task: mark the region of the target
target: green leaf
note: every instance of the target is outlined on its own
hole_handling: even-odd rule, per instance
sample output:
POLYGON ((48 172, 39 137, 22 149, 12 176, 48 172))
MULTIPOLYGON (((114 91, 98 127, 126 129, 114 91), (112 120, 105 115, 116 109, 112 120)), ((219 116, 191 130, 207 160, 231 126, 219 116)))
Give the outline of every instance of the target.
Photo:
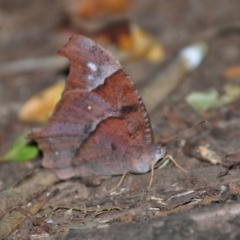
POLYGON ((211 90, 207 92, 194 92, 188 95, 186 98, 187 103, 198 113, 201 114, 209 110, 218 106, 219 106, 219 93, 215 90, 211 90))
POLYGON ((25 132, 16 139, 12 144, 8 150, 4 155, 4 156, 0 158, 0 161, 6 161, 21 162, 29 160, 35 158, 39 153, 37 146, 35 146, 29 145, 30 142, 26 137, 29 132, 25 132))
POLYGON ((224 94, 220 95, 218 91, 214 90, 214 89, 209 91, 203 92, 194 92, 188 95, 186 98, 187 103, 198 113, 201 114, 211 109, 223 106, 232 102, 240 98, 240 86, 233 84, 226 84, 224 87, 224 94))

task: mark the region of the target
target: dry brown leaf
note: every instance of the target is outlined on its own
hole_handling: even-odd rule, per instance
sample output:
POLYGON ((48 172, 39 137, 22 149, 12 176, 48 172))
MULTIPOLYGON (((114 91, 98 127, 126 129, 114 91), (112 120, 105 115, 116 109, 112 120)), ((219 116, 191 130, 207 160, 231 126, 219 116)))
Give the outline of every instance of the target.
POLYGON ((199 146, 198 149, 199 153, 201 154, 202 158, 214 165, 221 163, 222 163, 222 159, 217 152, 214 151, 204 146, 199 146))
POLYGON ((152 62, 156 62, 158 63, 162 61, 164 59, 165 55, 164 49, 161 44, 154 39, 151 35, 147 33, 136 24, 132 23, 130 25, 130 31, 132 43, 133 48, 132 48, 130 56, 130 59, 135 59, 143 56, 148 60, 152 62))

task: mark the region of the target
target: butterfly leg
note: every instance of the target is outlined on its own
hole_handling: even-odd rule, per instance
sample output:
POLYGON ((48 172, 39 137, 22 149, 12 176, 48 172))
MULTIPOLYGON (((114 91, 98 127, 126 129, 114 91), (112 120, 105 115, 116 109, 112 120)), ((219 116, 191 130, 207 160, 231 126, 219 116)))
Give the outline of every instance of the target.
MULTIPOLYGON (((180 169, 185 172, 187 172, 187 170, 186 170, 178 164, 174 158, 170 155, 166 155, 161 162, 162 163, 168 159, 172 161, 176 167, 180 169)), ((156 166, 154 165, 154 161, 152 161, 151 166, 151 175, 149 184, 147 188, 148 191, 151 187, 153 182, 154 174, 154 170, 156 166)), ((120 180, 116 186, 112 189, 109 191, 111 192, 115 191, 120 185, 121 187, 121 185, 123 181, 126 176, 126 175, 129 171, 129 170, 125 172, 122 176, 120 180)))
POLYGON ((120 180, 116 186, 109 191, 109 192, 113 192, 114 191, 120 186, 121 186, 122 183, 124 179, 129 171, 128 169, 122 176, 120 180))
POLYGON ((161 162, 161 164, 167 160, 170 159, 168 160, 172 161, 175 166, 185 172, 187 172, 187 170, 180 166, 174 158, 170 155, 166 155, 161 162))
POLYGON ((180 166, 174 158, 170 155, 166 155, 165 157, 167 160, 167 158, 171 160, 177 168, 181 169, 182 171, 187 172, 187 170, 180 166))
POLYGON ((154 174, 154 167, 155 165, 154 160, 152 160, 151 165, 151 175, 149 184, 147 188, 148 191, 151 187, 153 182, 154 174))

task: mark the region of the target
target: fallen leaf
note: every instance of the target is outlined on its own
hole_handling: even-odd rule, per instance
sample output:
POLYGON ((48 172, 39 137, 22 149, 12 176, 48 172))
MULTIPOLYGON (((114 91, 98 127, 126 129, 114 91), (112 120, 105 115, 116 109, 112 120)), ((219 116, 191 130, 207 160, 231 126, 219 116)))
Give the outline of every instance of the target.
POLYGON ((30 98, 21 108, 18 114, 18 116, 19 120, 26 122, 36 122, 43 123, 47 121, 60 97, 65 85, 65 81, 60 81, 39 93, 30 98))
POLYGON ((231 169, 235 168, 239 169, 240 167, 240 153, 235 153, 233 154, 229 154, 225 155, 223 159, 222 160, 222 166, 227 168, 227 170, 218 174, 218 177, 222 177, 227 175, 231 169))
POLYGON ((25 137, 30 133, 27 131, 18 137, 12 144, 8 150, 4 155, 3 157, 0 157, 0 161, 8 161, 21 162, 33 159, 39 154, 39 151, 37 146, 29 145, 30 140, 29 140, 25 137))
POLYGON ((193 157, 200 160, 206 161, 214 165, 221 163, 222 163, 222 157, 215 151, 203 145, 194 144, 188 141, 184 143, 183 152, 188 156, 193 157))
POLYGON ((225 93, 222 97, 222 102, 228 104, 226 103, 230 103, 240 98, 240 86, 235 84, 227 84, 224 86, 224 90, 226 94, 225 93))
POLYGON ((121 21, 115 22, 107 26, 104 30, 103 28, 96 38, 96 41, 112 51, 119 61, 132 61, 137 59, 144 58, 149 61, 155 63, 159 63, 163 61, 165 57, 165 52, 163 47, 160 42, 156 40, 153 36, 148 33, 139 26, 137 24, 128 21, 121 21))
POLYGON ((198 113, 201 114, 209 110, 210 109, 217 107, 219 104, 219 93, 215 90, 209 90, 211 91, 203 92, 193 92, 186 97, 186 100, 189 105, 198 113))
POLYGON ((223 106, 232 102, 240 98, 240 87, 239 85, 227 84, 224 88, 225 93, 221 96, 218 91, 213 89, 205 92, 194 92, 190 94, 186 97, 186 101, 197 113, 201 114, 211 109, 212 109, 223 106))
POLYGON ((222 163, 222 159, 217 152, 214 151, 204 146, 200 146, 199 145, 198 150, 200 154, 204 160, 209 162, 214 165, 221 163, 222 163))
POLYGON ((229 168, 234 167, 239 168, 240 166, 240 153, 235 153, 233 154, 229 154, 225 155, 223 159, 222 160, 222 166, 229 168))
POLYGON ((133 59, 139 58, 139 56, 145 56, 145 58, 149 61, 156 62, 160 62, 164 59, 165 55, 164 49, 163 49, 162 45, 158 42, 149 34, 139 27, 137 24, 131 23, 130 28, 130 32, 132 41, 132 45, 133 47, 131 51, 130 58, 133 59))

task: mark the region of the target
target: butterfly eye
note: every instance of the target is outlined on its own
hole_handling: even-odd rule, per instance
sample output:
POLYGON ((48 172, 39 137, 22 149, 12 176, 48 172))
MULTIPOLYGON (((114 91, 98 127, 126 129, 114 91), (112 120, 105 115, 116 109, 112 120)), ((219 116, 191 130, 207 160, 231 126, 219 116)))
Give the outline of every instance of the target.
POLYGON ((155 154, 157 155, 161 154, 161 147, 159 146, 157 146, 155 150, 155 154))
POLYGON ((154 153, 155 151, 155 156, 156 160, 158 160, 164 157, 166 153, 166 146, 165 146, 161 144, 156 146, 155 145, 155 149, 154 153))

